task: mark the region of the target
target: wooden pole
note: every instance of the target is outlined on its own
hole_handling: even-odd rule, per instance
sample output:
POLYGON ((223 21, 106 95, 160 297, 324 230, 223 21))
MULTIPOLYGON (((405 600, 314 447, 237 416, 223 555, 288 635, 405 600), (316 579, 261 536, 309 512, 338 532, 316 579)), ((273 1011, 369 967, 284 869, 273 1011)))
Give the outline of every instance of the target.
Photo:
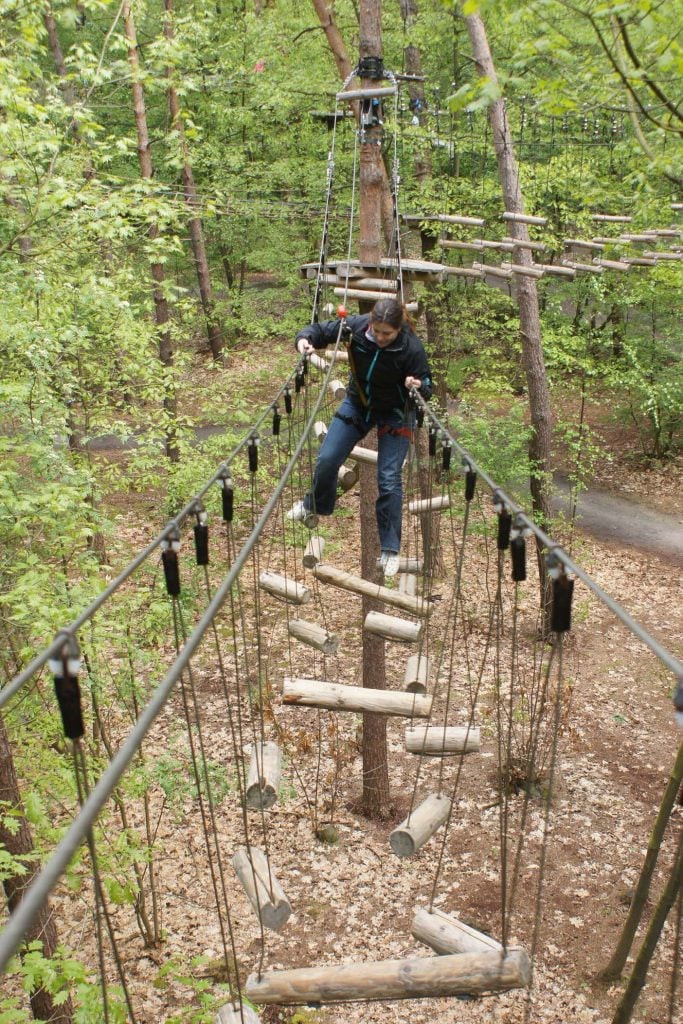
POLYGON ((426 693, 429 673, 429 660, 427 656, 419 654, 409 656, 406 666, 404 678, 404 689, 409 692, 426 693))
POLYGON ((416 908, 410 931, 415 938, 429 946, 438 954, 458 954, 502 951, 502 945, 493 938, 470 927, 448 914, 436 909, 429 910, 422 908, 416 908))
POLYGON ((427 756, 440 756, 476 752, 480 751, 480 729, 476 727, 438 726, 414 726, 406 730, 405 738, 406 752, 427 756))
POLYGON ((249 976, 245 988, 246 997, 257 1003, 294 1005, 364 1000, 432 998, 503 991, 527 986, 530 978, 530 961, 524 951, 512 951, 504 955, 494 952, 370 962, 275 971, 249 976))
POLYGON ((259 919, 265 927, 277 932, 285 924, 292 912, 291 906, 278 882, 270 869, 266 856, 261 850, 253 846, 238 848, 233 857, 233 867, 242 886, 259 919))
POLYGON ((422 616, 428 616, 432 610, 432 606, 422 598, 407 595, 354 575, 325 563, 320 563, 313 569, 313 574, 320 581, 393 606, 409 613, 422 616))
POLYGON ((329 710, 349 711, 356 712, 361 711, 384 715, 425 718, 429 716, 432 704, 432 697, 383 689, 376 689, 331 683, 324 681, 285 677, 283 684, 283 703, 293 705, 325 708, 329 710))
POLYGON ((421 639, 423 627, 422 623, 413 622, 384 614, 376 611, 370 611, 366 617, 364 623, 364 630, 368 632, 392 641, 408 643, 417 643, 421 639))
POLYGON ((281 754, 278 744, 274 742, 258 742, 252 747, 249 771, 247 781, 246 796, 247 806, 256 809, 268 809, 275 804, 280 783, 281 771, 281 754))
POLYGON ((311 590, 296 581, 275 573, 264 571, 259 575, 259 586, 272 595, 294 604, 305 604, 311 600, 311 590))
POLYGON ((298 619, 291 619, 288 625, 289 634, 301 642, 317 649, 328 655, 332 655, 337 652, 339 641, 337 635, 329 632, 321 626, 298 619))
POLYGON ((451 800, 444 795, 430 794, 419 806, 413 809, 405 820, 393 830, 390 836, 390 844, 393 852, 398 856, 403 858, 413 856, 431 837, 448 818, 451 807, 451 800))
POLYGON ((315 535, 310 538, 305 549, 302 559, 304 567, 309 568, 313 568, 321 561, 325 545, 325 540, 322 536, 315 535))

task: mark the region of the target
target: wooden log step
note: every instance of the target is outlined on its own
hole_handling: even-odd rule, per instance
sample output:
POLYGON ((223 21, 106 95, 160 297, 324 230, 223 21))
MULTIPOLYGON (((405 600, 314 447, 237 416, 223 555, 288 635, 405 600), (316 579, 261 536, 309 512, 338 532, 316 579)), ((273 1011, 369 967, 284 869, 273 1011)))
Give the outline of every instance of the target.
POLYGON ((639 257, 624 257, 623 261, 633 266, 642 266, 651 267, 657 265, 657 261, 653 258, 639 257))
POLYGON ((673 202, 670 204, 672 209, 677 211, 682 210, 683 210, 683 202, 673 202))
POLYGON ((422 559, 406 557, 399 557, 399 573, 409 573, 422 574, 424 567, 424 563, 422 559))
POLYGON ((281 575, 264 570, 259 577, 259 586, 272 595, 294 604, 305 604, 311 600, 311 591, 305 585, 281 575))
POLYGON ((321 370, 325 371, 329 368, 330 364, 323 358, 314 352, 308 355, 307 358, 310 364, 321 370))
POLYGON ((562 259, 561 265, 569 268, 575 271, 581 272, 602 273, 604 272, 604 267, 591 264, 587 264, 566 259, 562 259))
POLYGON ((619 245, 618 239, 613 236, 593 236, 592 239, 593 242, 601 244, 603 246, 614 246, 619 245))
POLYGON ((280 783, 281 773, 281 754, 278 744, 274 742, 257 742, 252 748, 246 790, 246 801, 248 806, 254 809, 268 809, 275 804, 280 783))
POLYGON ((285 677, 283 685, 283 702, 288 705, 323 708, 328 710, 358 712, 367 712, 391 716, 427 718, 430 714, 433 697, 416 694, 331 683, 312 679, 285 677))
POLYGON ((483 251, 484 246, 480 240, 465 241, 449 239, 440 239, 440 243, 441 248, 450 249, 472 251, 483 251))
POLYGON ((343 362, 348 363, 349 359, 348 352, 342 349, 337 349, 333 354, 334 362, 343 362))
POLYGON ((389 588, 377 584, 346 572, 333 566, 322 563, 314 567, 313 572, 315 577, 323 582, 357 594, 373 598, 418 616, 428 616, 433 609, 430 603, 419 597, 412 597, 389 588))
POLYGON ((349 455, 349 458, 353 460, 370 464, 377 464, 378 459, 378 455, 377 451, 359 446, 355 446, 349 455))
POLYGON ((346 101, 378 97, 391 96, 396 95, 397 91, 396 85, 387 87, 364 88, 339 92, 335 95, 338 101, 346 101))
POLYGON ((215 1024, 260 1024, 260 1019, 256 1011, 247 1004, 238 1002, 233 1003, 229 1003, 220 1008, 215 1019, 215 1024))
POLYGON ((483 277, 481 271, 473 269, 472 267, 453 267, 451 270, 450 276, 459 276, 480 279, 483 277))
POLYGON ((468 727, 436 725, 438 726, 415 726, 407 729, 405 735, 405 744, 407 752, 423 756, 444 756, 480 752, 480 728, 472 726, 468 727))
POLYGON ((648 251, 644 251, 642 255, 647 258, 652 258, 656 260, 678 260, 683 259, 683 253, 679 252, 648 251))
POLYGON ((637 233, 620 234, 619 239, 621 242, 632 243, 646 243, 656 241, 657 237, 657 232, 637 233))
POLYGON ((474 241, 480 243, 483 249, 497 250, 510 252, 514 251, 514 243, 501 240, 478 239, 474 239, 474 241))
POLYGON ((510 271, 501 269, 500 267, 486 264, 482 264, 478 262, 473 262, 472 265, 473 268, 488 276, 505 279, 511 279, 512 275, 510 271))
POLYGON ((294 638, 307 645, 319 650, 326 655, 330 656, 336 654, 339 644, 339 640, 337 635, 318 625, 299 619, 291 619, 288 624, 288 632, 294 638))
POLYGON ((328 388, 335 400, 340 401, 344 399, 346 395, 346 387, 342 381, 336 379, 328 382, 328 388))
POLYGON ((350 1001, 388 1000, 445 997, 466 994, 472 995, 524 987, 529 984, 531 967, 528 955, 523 950, 513 950, 503 954, 495 951, 424 958, 412 958, 272 971, 249 975, 244 991, 249 1000, 259 1004, 317 1004, 350 1001))
POLYGON ((624 272, 630 270, 630 264, 617 260, 612 260, 594 257, 593 262, 597 265, 607 269, 618 270, 624 272))
MULTIPOLYGON (((348 279, 352 282, 352 286, 363 289, 368 288, 374 290, 380 290, 392 292, 396 292, 398 288, 398 283, 393 280, 388 280, 377 277, 353 277, 348 279)), ((336 286, 344 285, 345 281, 344 275, 330 274, 324 274, 320 276, 320 280, 325 284, 336 286)))
POLYGON ((450 508, 450 495, 441 495, 430 498, 410 501, 408 505, 409 511, 413 514, 421 514, 444 510, 450 508))
POLYGON ((595 214, 590 217, 594 222, 620 223, 631 223, 633 219, 632 216, 624 215, 617 215, 595 214))
POLYGON ((677 238, 681 236, 681 230, 676 228, 666 228, 660 229, 654 228, 651 233, 659 237, 665 237, 677 238))
POLYGON ((502 219, 507 221, 532 225, 545 226, 547 223, 547 218, 539 216, 528 215, 526 214, 506 211, 502 215, 502 219))
POLYGON ((406 222, 423 222, 433 221, 468 226, 485 226, 485 219, 481 218, 461 215, 437 214, 426 214, 422 215, 416 214, 402 214, 401 219, 406 222))
POLYGON ((447 819, 450 813, 451 805, 450 799, 444 795, 430 794, 418 807, 414 808, 405 820, 390 833, 390 845, 393 852, 398 856, 403 858, 413 856, 431 837, 447 819))
POLYGON ((564 276, 572 278, 576 275, 576 271, 569 267, 565 266, 561 266, 554 264, 547 265, 537 264, 539 268, 544 270, 547 274, 559 276, 564 276))
POLYGON ((307 568, 312 568, 321 561, 325 545, 325 538, 318 536, 312 536, 307 543, 302 559, 303 565, 307 568))
POLYGON ((382 291, 356 288, 349 288, 347 289, 338 287, 333 289, 334 294, 347 299, 370 300, 379 300, 387 297, 386 293, 382 291))
POLYGON ((366 631, 390 640, 407 643, 416 643, 421 639, 423 628, 423 623, 416 623, 374 611, 370 611, 365 618, 364 627, 366 631))
POLYGON ((537 251, 541 252, 546 250, 547 248, 546 244, 541 242, 529 240, 516 239, 510 236, 505 236, 503 239, 504 242, 512 243, 515 249, 527 249, 531 251, 537 251))
POLYGON ((324 421, 316 421, 313 426, 313 431, 315 436, 319 443, 321 443, 325 436, 328 430, 327 425, 324 421))
POLYGON ((589 240, 566 238, 563 241, 565 246, 573 248, 581 248, 591 250, 600 251, 604 248, 604 244, 594 239, 589 241, 589 240))
POLYGON ((268 861, 264 852, 255 847, 238 847, 233 857, 233 867, 242 886, 257 915, 265 927, 277 931, 284 925, 291 915, 291 906, 274 874, 269 869, 268 861))
POLYGON ((486 952, 502 952, 503 948, 501 944, 491 937, 470 927, 451 915, 437 909, 428 910, 424 908, 416 908, 411 927, 411 933, 418 940, 429 946, 437 953, 442 955, 455 954, 474 954, 486 952))
POLYGON ((358 482, 359 478, 359 472, 358 465, 354 464, 353 468, 342 464, 338 472, 338 484, 344 492, 351 490, 358 482))
POLYGON ((427 692, 427 686, 429 675, 429 658, 425 655, 417 654, 409 657, 407 661, 404 677, 404 689, 408 692, 423 694, 427 692))
POLYGON ((507 270, 514 274, 536 278, 544 277, 544 271, 534 266, 529 266, 521 264, 502 262, 501 267, 502 269, 507 270))
POLYGON ((399 575, 399 593, 405 594, 412 597, 416 596, 417 592, 417 580, 415 574, 404 573, 399 575))

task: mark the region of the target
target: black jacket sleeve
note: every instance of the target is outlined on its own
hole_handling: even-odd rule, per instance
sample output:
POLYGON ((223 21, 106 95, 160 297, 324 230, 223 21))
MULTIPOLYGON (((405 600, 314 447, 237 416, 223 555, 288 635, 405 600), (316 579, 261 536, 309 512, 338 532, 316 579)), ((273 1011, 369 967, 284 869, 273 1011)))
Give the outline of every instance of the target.
POLYGON ((410 339, 408 364, 406 370, 406 376, 412 376, 418 378, 422 381, 420 393, 427 402, 431 397, 433 392, 433 385, 430 368, 426 353, 422 343, 417 336, 411 334, 410 339))
MULTIPOLYGON (((299 339, 306 338, 315 349, 321 349, 336 342, 342 321, 338 319, 308 325, 299 330, 296 336, 295 343, 295 347, 299 339)), ((346 322, 352 330, 354 317, 348 317, 346 322)))

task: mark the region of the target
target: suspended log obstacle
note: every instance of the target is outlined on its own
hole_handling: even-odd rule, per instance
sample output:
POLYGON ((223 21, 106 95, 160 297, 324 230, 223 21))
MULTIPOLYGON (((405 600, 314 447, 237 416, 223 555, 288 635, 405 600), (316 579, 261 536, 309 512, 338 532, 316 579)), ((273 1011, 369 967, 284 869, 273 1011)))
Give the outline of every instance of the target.
POLYGON ((461 954, 501 953, 503 949, 502 945, 491 937, 470 927, 451 915, 437 909, 428 910, 424 908, 416 908, 411 927, 411 933, 419 941, 423 942, 440 955, 461 954))
POLYGON ((437 511, 442 511, 450 508, 450 495, 442 495, 430 498, 410 501, 408 505, 409 512, 416 515, 429 513, 437 511))
POLYGON ((451 810, 451 800, 444 795, 431 794, 417 807, 413 809, 406 819, 391 832, 390 839, 390 846, 396 855, 403 858, 413 856, 431 837, 448 818, 451 810))
POLYGON ((270 869, 265 852, 253 847, 239 847, 232 858, 233 867, 242 886, 259 919, 265 927, 277 931, 285 924, 292 912, 291 907, 279 883, 270 869))
POLYGON ((318 536, 314 536, 309 539, 302 558, 303 565, 307 568, 313 568, 321 561, 325 545, 325 538, 318 536))
POLYGON ((417 643, 421 638, 423 630, 423 624, 413 622, 384 614, 379 612, 371 611, 366 616, 364 623, 364 629, 368 632, 388 640, 406 643, 417 643))
POLYGON ((316 624, 299 619, 291 619, 288 625, 288 633, 295 639, 320 651, 324 654, 330 656, 336 654, 339 644, 339 640, 337 635, 316 624))
POLYGON ((259 586, 270 594, 290 603, 299 604, 308 603, 311 599, 311 590, 304 585, 281 575, 265 571, 259 575, 259 586))
POLYGON ((215 1024, 261 1024, 258 1014, 251 1007, 243 1003, 238 1002, 227 1004, 220 1008, 215 1019, 215 1024))
POLYGON ((317 680, 285 677, 284 681, 282 697, 285 704, 339 711, 362 712, 409 717, 425 718, 429 716, 432 704, 432 697, 409 693, 330 683, 317 680))
POLYGON ((266 972, 259 977, 253 974, 248 977, 244 992, 249 999, 259 1004, 276 1003, 291 1005, 353 1001, 386 1000, 445 997, 468 994, 475 995, 526 987, 530 979, 530 959, 524 951, 516 950, 506 953, 490 952, 423 958, 412 958, 266 972))
POLYGON ((313 575, 320 581, 360 595, 371 597, 405 611, 420 616, 427 616, 431 614, 432 608, 429 602, 419 597, 407 595, 353 575, 335 567, 324 563, 320 563, 313 568, 313 575))
POLYGON ((425 756, 444 756, 480 752, 480 731, 479 727, 467 726, 463 727, 438 725, 436 726, 415 726, 406 730, 405 737, 405 744, 407 752, 425 756))
POLYGON ((281 754, 278 744, 274 742, 258 742, 252 747, 246 792, 246 801, 248 806, 254 809, 268 809, 275 804, 280 783, 281 773, 281 754))
POLYGON ((378 455, 377 451, 359 446, 355 446, 348 457, 353 460, 376 465, 378 460, 378 455))
POLYGON ((345 493, 350 490, 358 483, 359 477, 359 472, 358 465, 354 464, 353 468, 342 464, 338 472, 338 484, 345 493))
POLYGON ((403 573, 399 575, 399 592, 414 597, 417 593, 417 580, 415 574, 403 573))
POLYGON ((425 655, 417 654, 409 657, 406 666, 404 677, 404 689, 408 692, 423 694, 427 692, 427 686, 429 674, 429 658, 425 655))

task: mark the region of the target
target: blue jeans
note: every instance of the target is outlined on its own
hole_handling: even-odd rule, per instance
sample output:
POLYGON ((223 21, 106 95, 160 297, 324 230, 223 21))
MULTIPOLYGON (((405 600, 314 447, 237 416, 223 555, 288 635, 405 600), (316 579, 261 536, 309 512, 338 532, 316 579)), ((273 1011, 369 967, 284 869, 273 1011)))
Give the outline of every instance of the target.
POLYGON ((413 418, 405 418, 397 412, 373 413, 366 420, 366 411, 347 397, 341 404, 332 420, 316 461, 312 491, 304 497, 304 507, 321 515, 331 515, 334 509, 337 495, 337 475, 339 469, 352 450, 374 426, 378 431, 378 457, 377 470, 378 496, 376 507, 377 526, 381 550, 400 551, 402 512, 402 469, 409 447, 413 418))

